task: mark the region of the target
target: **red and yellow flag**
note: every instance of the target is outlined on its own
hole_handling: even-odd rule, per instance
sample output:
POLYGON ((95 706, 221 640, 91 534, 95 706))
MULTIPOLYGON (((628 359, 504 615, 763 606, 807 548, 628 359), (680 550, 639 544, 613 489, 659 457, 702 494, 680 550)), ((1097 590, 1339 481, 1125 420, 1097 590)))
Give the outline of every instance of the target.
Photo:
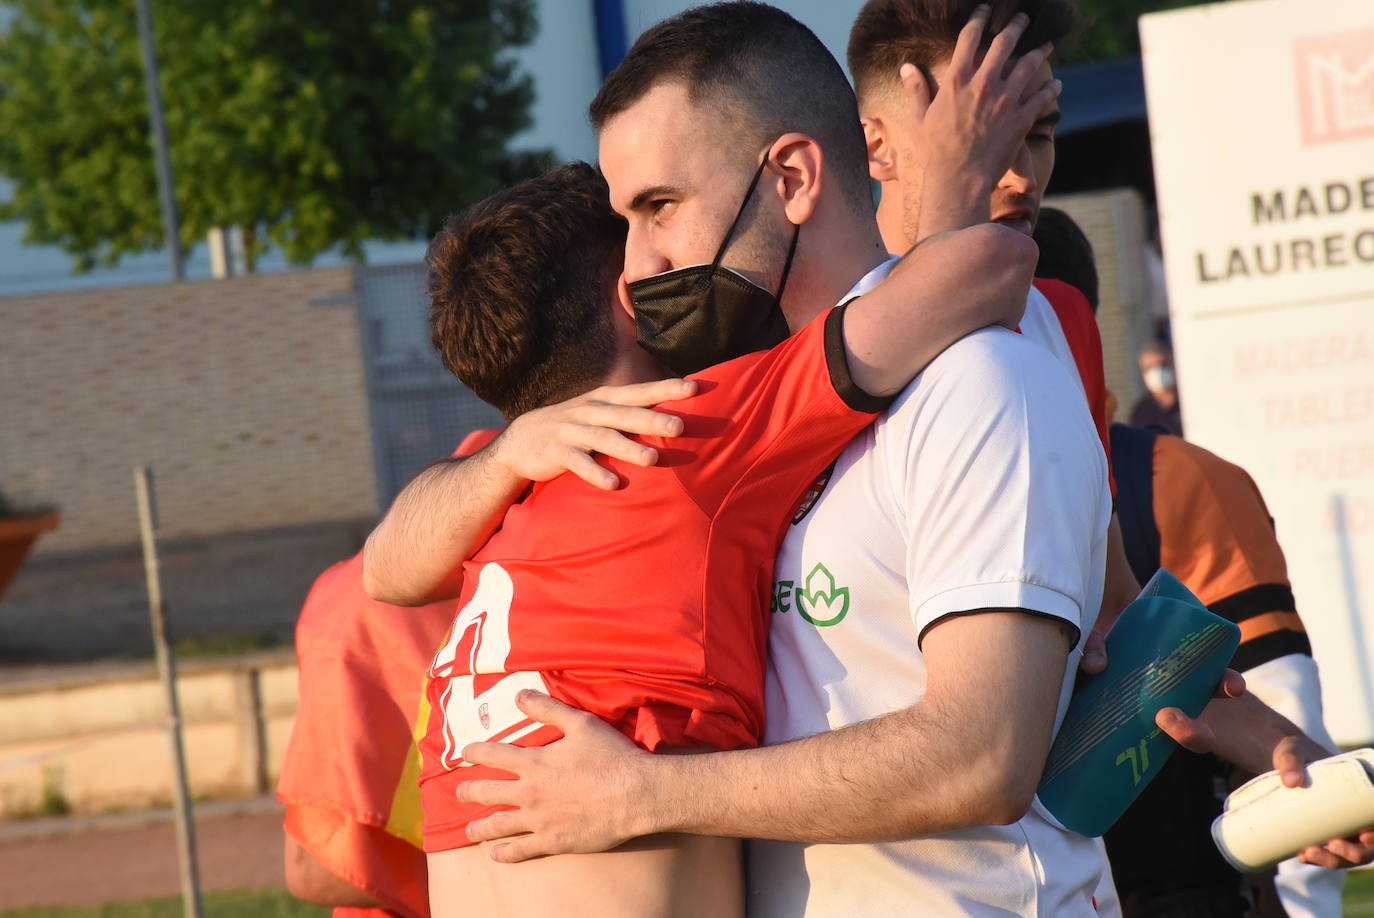
MULTIPOLYGON (((324 571, 317 579, 304 604, 296 628, 299 685, 297 713, 278 785, 278 799, 288 806, 284 828, 292 838, 334 874, 387 905, 390 912, 411 918, 428 918, 427 886, 418 785, 419 760, 413 736, 416 723, 426 721, 421 708, 425 673, 455 614, 453 600, 415 608, 403 608, 372 601, 363 590, 361 553, 324 571)), ((489 442, 496 432, 482 431, 466 439, 455 455, 467 455, 489 442)), ((335 909, 336 918, 380 918, 389 912, 373 909, 335 909)))

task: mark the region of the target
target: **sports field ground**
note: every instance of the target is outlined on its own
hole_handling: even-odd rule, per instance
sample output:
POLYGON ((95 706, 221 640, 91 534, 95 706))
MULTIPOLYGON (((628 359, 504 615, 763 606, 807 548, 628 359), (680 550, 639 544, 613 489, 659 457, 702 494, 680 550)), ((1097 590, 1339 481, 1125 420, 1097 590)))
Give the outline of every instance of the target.
POLYGON ((1352 871, 1347 880, 1344 899, 1346 916, 1374 916, 1374 869, 1363 869, 1358 871, 1352 871))
MULTIPOLYGON (((203 900, 206 918, 321 918, 330 914, 329 910, 306 904, 295 899, 283 890, 260 891, 224 891, 207 893, 203 900)), ((2 918, 181 918, 183 912, 180 898, 174 897, 85 907, 39 907, 0 911, 2 918)))
MULTIPOLYGON (((207 918, 317 918, 328 914, 327 910, 301 903, 282 891, 228 891, 207 894, 204 901, 207 918)), ((175 897, 138 902, 109 904, 101 906, 69 908, 47 907, 0 911, 0 918, 179 918, 182 913, 180 900, 175 897)), ((1345 916, 1374 916, 1374 870, 1365 870, 1352 873, 1347 883, 1345 901, 1345 916)))

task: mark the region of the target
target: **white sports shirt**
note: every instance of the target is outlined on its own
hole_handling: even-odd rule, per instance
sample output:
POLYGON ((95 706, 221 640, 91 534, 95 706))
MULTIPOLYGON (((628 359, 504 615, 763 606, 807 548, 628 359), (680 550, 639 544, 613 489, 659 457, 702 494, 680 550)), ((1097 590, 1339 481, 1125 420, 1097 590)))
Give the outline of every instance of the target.
MULTIPOLYGON (((980 330, 951 347, 915 379, 883 417, 844 451, 816 505, 790 529, 777 560, 769 652, 766 743, 778 743, 857 722, 917 703, 925 691, 926 670, 918 642, 923 630, 946 615, 984 608, 1021 608, 1064 619, 1080 630, 1080 642, 1066 662, 1056 723, 1062 718, 1083 643, 1100 606, 1110 505, 1105 460, 1078 381, 1045 348, 1005 329, 980 330)), ((865 845, 810 845, 754 841, 749 844, 749 914, 758 918, 849 915, 1094 916, 1091 895, 1103 867, 1100 844, 1057 827, 1037 804, 1026 817, 1011 826, 991 826, 906 842, 865 845)), ((890 271, 891 261, 868 274, 850 295, 871 289, 890 271)))

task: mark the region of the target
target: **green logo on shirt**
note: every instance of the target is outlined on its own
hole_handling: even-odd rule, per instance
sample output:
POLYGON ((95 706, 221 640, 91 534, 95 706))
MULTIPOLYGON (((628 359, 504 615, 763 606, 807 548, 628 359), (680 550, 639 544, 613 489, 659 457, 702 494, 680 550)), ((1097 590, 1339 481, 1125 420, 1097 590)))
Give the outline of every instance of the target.
MULTIPOLYGON (((817 563, 807 576, 803 587, 794 589, 792 594, 798 613, 809 623, 821 627, 837 625, 844 618, 849 610, 850 596, 849 587, 837 587, 830 571, 822 563, 817 563)), ((782 596, 776 596, 775 607, 781 605, 782 596)), ((780 588, 784 582, 790 588, 792 583, 784 581, 779 583, 780 588)))

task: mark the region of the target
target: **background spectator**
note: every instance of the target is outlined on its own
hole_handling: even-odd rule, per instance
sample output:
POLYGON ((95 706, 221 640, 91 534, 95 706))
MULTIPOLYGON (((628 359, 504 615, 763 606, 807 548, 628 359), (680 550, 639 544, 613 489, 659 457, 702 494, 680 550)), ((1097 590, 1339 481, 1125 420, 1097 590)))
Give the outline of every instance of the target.
POLYGON ((1152 344, 1143 349, 1139 357, 1139 367, 1147 392, 1136 404, 1131 412, 1130 425, 1137 427, 1157 427, 1176 436, 1183 436, 1183 428, 1171 350, 1162 344, 1152 344))

